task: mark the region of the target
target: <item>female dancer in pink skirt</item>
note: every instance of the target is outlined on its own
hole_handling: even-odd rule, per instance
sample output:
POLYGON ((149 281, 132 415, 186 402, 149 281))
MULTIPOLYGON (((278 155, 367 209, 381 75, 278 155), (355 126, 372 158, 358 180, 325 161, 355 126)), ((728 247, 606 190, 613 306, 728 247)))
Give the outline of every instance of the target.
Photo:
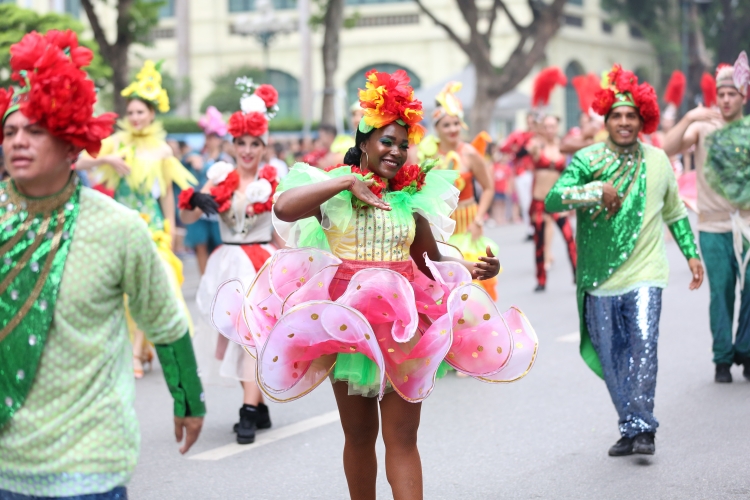
POLYGON ((366 89, 359 92, 364 115, 356 135, 356 146, 350 149, 343 164, 327 172, 298 163, 280 183, 274 214, 276 228, 292 249, 280 250, 270 258, 247 291, 238 280, 221 285, 213 304, 212 319, 221 333, 258 354, 258 386, 274 401, 289 401, 301 397, 331 377, 345 436, 344 467, 352 499, 375 499, 377 465, 375 445, 379 430, 378 405, 382 416, 382 431, 386 449, 386 472, 395 499, 422 499, 422 476, 417 437, 422 400, 430 394, 438 377, 450 367, 486 382, 511 382, 527 374, 536 357, 537 337, 521 312, 515 308, 501 314, 484 289, 471 281, 496 277, 501 264, 490 252, 477 263, 443 255, 437 241, 451 236, 455 223, 449 218, 458 201, 454 171, 431 170, 431 164, 405 166, 409 144, 418 142, 423 133, 421 103, 415 99, 405 71, 392 74, 368 72, 366 89))

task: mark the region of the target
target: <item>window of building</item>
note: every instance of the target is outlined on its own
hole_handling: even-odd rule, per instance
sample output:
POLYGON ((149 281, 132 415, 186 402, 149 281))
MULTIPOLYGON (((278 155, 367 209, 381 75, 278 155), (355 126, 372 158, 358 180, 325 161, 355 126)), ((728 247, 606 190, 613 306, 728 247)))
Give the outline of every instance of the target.
POLYGON ((642 31, 638 28, 634 26, 630 26, 629 30, 630 32, 631 37, 638 39, 643 39, 644 37, 642 31))
POLYGON ((583 6, 583 0, 567 0, 567 3, 571 5, 583 6))
POLYGON ((299 86, 299 82, 295 77, 285 72, 277 70, 269 69, 266 76, 263 81, 274 86, 279 95, 278 105, 279 107, 278 118, 296 119, 300 119, 299 86))
POLYGON ((366 65, 353 73, 346 83, 347 101, 350 105, 358 100, 358 90, 365 87, 365 75, 370 69, 375 69, 381 72, 385 72, 392 73, 397 70, 401 69, 405 70, 411 79, 410 84, 414 89, 418 89, 421 85, 421 80, 414 72, 402 66, 391 63, 377 63, 366 65))
POLYGON ((159 10, 159 18, 170 18, 175 16, 175 0, 161 0, 163 3, 159 10))
POLYGON ((602 30, 604 33, 611 34, 613 31, 613 24, 607 21, 602 21, 601 26, 602 26, 602 30))
POLYGON ((568 80, 565 90, 565 125, 567 130, 578 125, 581 112, 577 93, 572 84, 572 79, 576 76, 584 74, 584 70, 581 64, 576 61, 571 61, 567 66, 565 70, 565 74, 568 80))
POLYGON ((645 82, 649 81, 649 73, 647 69, 642 67, 638 67, 634 70, 634 74, 638 77, 639 82, 645 82))
MULTIPOLYGON (((229 12, 244 12, 256 10, 256 0, 229 0, 229 12)), ((278 10, 285 9, 295 9, 297 6, 297 0, 273 0, 273 7, 278 10)))
POLYGON ((81 10, 80 0, 64 0, 64 12, 75 18, 80 18, 80 8, 81 10))
POLYGON ((564 16, 564 21, 565 25, 575 27, 583 27, 584 22, 582 17, 581 16, 577 16, 566 14, 564 16))

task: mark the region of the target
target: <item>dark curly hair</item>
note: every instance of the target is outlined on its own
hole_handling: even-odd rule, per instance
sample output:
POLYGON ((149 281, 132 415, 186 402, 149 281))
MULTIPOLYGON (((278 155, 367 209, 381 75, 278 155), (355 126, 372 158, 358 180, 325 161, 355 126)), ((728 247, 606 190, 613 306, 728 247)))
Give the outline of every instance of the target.
POLYGON ((373 129, 365 134, 358 129, 355 136, 355 145, 348 150, 343 160, 344 164, 354 166, 359 166, 361 162, 361 156, 362 154, 361 145, 366 142, 376 129, 373 129))

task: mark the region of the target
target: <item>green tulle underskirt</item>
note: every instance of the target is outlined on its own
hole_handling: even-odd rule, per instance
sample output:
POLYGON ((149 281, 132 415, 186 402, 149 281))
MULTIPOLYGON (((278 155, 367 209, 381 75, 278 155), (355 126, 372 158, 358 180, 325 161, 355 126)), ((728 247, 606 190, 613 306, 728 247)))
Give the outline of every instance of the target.
MULTIPOLYGON (((348 383, 350 395, 359 395, 367 397, 374 397, 378 396, 380 387, 379 382, 380 374, 377 365, 363 354, 359 353, 353 353, 351 354, 338 354, 332 377, 334 381, 342 381, 348 383)), ((453 368, 443 360, 438 367, 436 378, 438 379, 443 377, 453 368)), ((391 392, 393 389, 390 383, 387 381, 386 393, 391 392)))

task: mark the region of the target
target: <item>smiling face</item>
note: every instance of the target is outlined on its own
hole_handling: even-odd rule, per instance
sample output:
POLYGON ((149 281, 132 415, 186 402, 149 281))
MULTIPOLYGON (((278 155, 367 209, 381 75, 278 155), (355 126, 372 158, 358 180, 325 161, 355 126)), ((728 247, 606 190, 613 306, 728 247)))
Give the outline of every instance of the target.
POLYGON ((138 99, 133 99, 128 102, 126 110, 126 117, 131 126, 136 130, 141 130, 151 124, 155 118, 155 111, 142 101, 138 99))
POLYGON ((74 146, 53 136, 45 129, 38 125, 32 123, 20 112, 14 112, 7 119, 3 125, 3 132, 4 136, 2 145, 5 159, 5 168, 23 193, 33 196, 42 196, 53 194, 63 188, 70 175, 71 165, 77 155, 74 146))
POLYGON ((731 122, 741 118, 743 106, 747 99, 734 87, 720 87, 717 91, 717 99, 721 114, 725 121, 731 122))
POLYGON ((406 160, 409 147, 407 129, 403 126, 393 123, 380 129, 376 129, 360 147, 365 154, 365 160, 368 160, 368 169, 378 176, 387 179, 393 178, 404 164, 406 160))
POLYGON ((266 149, 265 145, 262 140, 258 137, 248 135, 244 135, 233 140, 234 148, 237 165, 240 168, 250 170, 257 169, 266 149))
POLYGON ((638 112, 635 108, 628 106, 621 106, 611 110, 605 123, 607 130, 612 141, 617 145, 623 147, 629 146, 637 142, 638 136, 643 126, 643 121, 638 112))
POLYGON ((456 144, 460 139, 462 124, 460 118, 455 116, 445 116, 439 120, 435 127, 439 140, 451 144, 456 144))

